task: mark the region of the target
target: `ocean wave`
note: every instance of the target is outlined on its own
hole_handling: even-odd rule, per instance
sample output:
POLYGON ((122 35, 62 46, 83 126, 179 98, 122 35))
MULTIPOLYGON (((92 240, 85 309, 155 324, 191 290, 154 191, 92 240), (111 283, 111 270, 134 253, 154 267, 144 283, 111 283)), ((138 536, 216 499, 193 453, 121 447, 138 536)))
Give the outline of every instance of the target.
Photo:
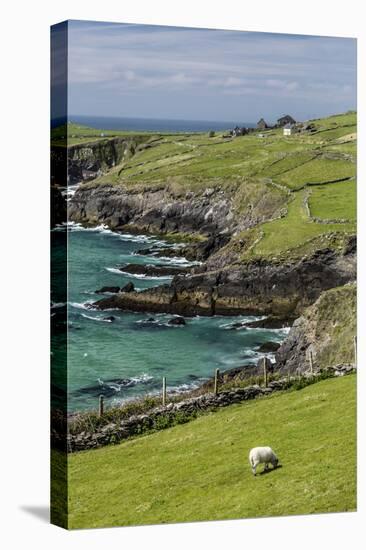
POLYGON ((61 194, 62 196, 67 198, 67 200, 70 200, 72 198, 80 184, 73 184, 75 185, 70 185, 65 189, 61 192, 61 194))
POLYGON ((106 267, 105 269, 110 272, 115 274, 127 276, 127 277, 132 278, 147 280, 172 280, 174 276, 151 276, 143 274, 134 274, 122 271, 122 270, 115 268, 106 267))
POLYGON ((72 221, 63 222, 63 227, 66 227, 69 231, 74 232, 78 231, 93 232, 112 235, 113 236, 119 236, 119 234, 113 231, 105 224, 100 224, 96 226, 90 227, 84 227, 81 223, 72 221))
POLYGON ((280 334, 284 334, 286 335, 290 332, 291 328, 292 327, 282 327, 284 328, 270 329, 265 329, 267 330, 271 332, 272 332, 280 334))
POLYGON ((93 306, 92 302, 86 302, 82 303, 74 302, 68 302, 69 305, 77 309, 91 310, 89 309, 93 306))
MULTIPOLYGON (((198 379, 194 382, 188 383, 184 383, 172 386, 167 386, 167 393, 172 395, 176 395, 183 394, 188 392, 199 388, 202 383, 206 382, 209 378, 202 378, 204 377, 198 379)), ((139 395, 138 396, 134 395, 128 396, 121 398, 115 397, 111 401, 112 406, 120 406, 124 404, 128 403, 146 395, 153 396, 159 396, 161 393, 161 387, 149 390, 148 393, 139 395)))
POLYGON ((190 261, 183 257, 176 256, 170 257, 162 256, 158 256, 159 260, 160 261, 165 264, 167 263, 169 264, 183 266, 189 267, 190 266, 195 266, 203 264, 201 263, 203 262, 195 261, 190 261))
POLYGON ((82 312, 82 317, 95 321, 100 322, 104 322, 111 323, 112 321, 113 320, 109 319, 106 318, 87 315, 83 313, 82 312))
POLYGON ((244 320, 246 321, 234 321, 220 325, 218 327, 224 330, 234 330, 238 331, 242 330, 244 331, 248 330, 249 327, 248 327, 244 324, 249 321, 244 320))
MULTIPOLYGON (((179 325, 170 323, 166 320, 161 320, 154 318, 149 318, 145 319, 141 319, 134 322, 134 324, 138 325, 144 328, 159 328, 163 327, 172 328, 180 328, 185 325, 179 325)), ((171 316, 167 317, 165 318, 167 319, 171 319, 171 316)))
POLYGON ((140 235, 125 233, 118 233, 119 237, 123 240, 139 243, 153 243, 155 244, 159 241, 154 241, 154 238, 150 236, 146 235, 140 235))
POLYGON ((105 386, 115 391, 115 392, 119 392, 124 389, 141 384, 145 384, 151 381, 154 377, 146 373, 142 373, 141 375, 127 378, 123 379, 109 380, 104 381, 100 378, 97 380, 100 387, 105 386))

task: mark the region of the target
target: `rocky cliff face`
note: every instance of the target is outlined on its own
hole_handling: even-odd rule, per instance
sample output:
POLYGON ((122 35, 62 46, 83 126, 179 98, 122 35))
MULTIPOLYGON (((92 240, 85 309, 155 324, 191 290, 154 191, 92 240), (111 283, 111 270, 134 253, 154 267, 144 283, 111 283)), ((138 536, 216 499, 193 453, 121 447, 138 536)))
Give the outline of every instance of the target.
POLYGON ((322 369, 339 364, 354 363, 354 338, 356 334, 356 303, 357 299, 355 282, 323 292, 316 302, 305 310, 302 316, 295 321, 287 338, 276 353, 276 366, 280 371, 292 373, 298 371, 303 372, 310 369, 309 352, 312 351, 314 370, 322 369))
POLYGON ((351 246, 340 255, 329 249, 321 251, 299 261, 277 264, 261 260, 230 266, 224 269, 199 273, 175 277, 170 285, 164 285, 141 292, 134 292, 127 295, 121 293, 96 303, 96 307, 101 309, 116 308, 128 310, 175 313, 185 315, 201 315, 270 314, 284 318, 298 315, 318 298, 322 291, 354 280, 356 275, 356 258, 355 251, 351 246))
POLYGON ((68 147, 68 168, 69 184, 77 183, 94 178, 123 161, 131 157, 135 152, 138 146, 148 140, 148 136, 134 136, 128 137, 120 137, 109 139, 101 140, 84 144, 75 145, 68 147))
POLYGON ((232 197, 222 190, 206 189, 197 193, 189 192, 182 194, 174 192, 168 184, 146 189, 141 188, 131 189, 110 185, 99 185, 95 187, 82 186, 75 195, 69 209, 69 216, 71 220, 84 223, 105 223, 112 228, 123 228, 126 224, 131 224, 140 231, 155 233, 167 233, 171 232, 190 233, 199 232, 206 236, 220 232, 228 232, 233 231, 235 224, 232 201, 232 197))
MULTIPOLYGON (((120 293, 97 302, 96 307, 104 309, 117 307, 126 310, 175 313, 185 315, 199 315, 269 314, 285 319, 302 314, 305 308, 316 301, 323 291, 354 281, 356 276, 356 244, 354 238, 350 238, 342 253, 326 247, 302 258, 277 261, 264 258, 240 261, 234 247, 225 246, 236 233, 256 225, 260 222, 280 216, 283 209, 284 193, 260 183, 247 182, 240 191, 240 204, 237 184, 212 187, 180 185, 173 181, 157 182, 146 186, 142 183, 126 186, 91 182, 80 186, 69 203, 68 214, 70 220, 88 224, 106 223, 110 228, 162 234, 171 233, 194 234, 200 238, 199 242, 187 248, 190 258, 205 262, 190 273, 175 277, 171 284, 140 292, 120 293)), ((70 153, 70 165, 75 177, 86 167, 96 170, 104 166, 112 166, 117 160, 129 155, 138 147, 148 147, 150 144, 138 144, 135 137, 75 147, 70 153)))

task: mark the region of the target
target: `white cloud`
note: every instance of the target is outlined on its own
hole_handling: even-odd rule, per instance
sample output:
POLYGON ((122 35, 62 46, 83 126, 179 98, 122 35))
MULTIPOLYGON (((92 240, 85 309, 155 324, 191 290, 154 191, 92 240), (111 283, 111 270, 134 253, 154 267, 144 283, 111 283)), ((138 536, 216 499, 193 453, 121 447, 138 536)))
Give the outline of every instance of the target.
POLYGON ((354 105, 356 90, 355 80, 356 70, 355 41, 347 39, 223 31, 130 25, 85 23, 71 22, 69 26, 69 74, 70 94, 76 106, 71 103, 71 111, 76 112, 83 102, 76 99, 84 90, 90 97, 103 98, 105 104, 107 93, 111 105, 118 102, 121 95, 131 95, 131 105, 135 105, 133 95, 149 97, 151 92, 172 93, 181 103, 190 101, 193 96, 210 98, 244 96, 272 97, 286 101, 289 97, 297 99, 300 107, 305 101, 326 109, 328 102, 327 96, 335 93, 340 100, 348 101, 350 107, 354 105))

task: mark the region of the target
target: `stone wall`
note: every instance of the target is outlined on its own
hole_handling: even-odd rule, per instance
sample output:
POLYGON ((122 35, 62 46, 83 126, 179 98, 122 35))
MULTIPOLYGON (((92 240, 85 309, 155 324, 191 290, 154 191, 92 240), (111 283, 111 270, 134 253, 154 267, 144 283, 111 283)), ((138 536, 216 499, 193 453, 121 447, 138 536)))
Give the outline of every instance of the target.
MULTIPOLYGON (((310 375, 305 375, 300 379, 296 377, 286 377, 280 380, 271 381, 266 388, 255 385, 242 388, 234 388, 228 391, 223 391, 217 394, 210 393, 163 406, 157 407, 144 414, 132 416, 117 423, 111 422, 103 426, 95 433, 84 432, 68 435, 68 451, 72 452, 86 450, 117 443, 127 438, 151 431, 166 428, 175 424, 187 422, 205 411, 213 410, 252 399, 286 389, 302 380, 305 386, 310 375)), ((329 370, 328 375, 342 376, 355 370, 352 365, 340 365, 329 370)), ((324 376, 324 372, 311 375, 313 382, 324 376)))

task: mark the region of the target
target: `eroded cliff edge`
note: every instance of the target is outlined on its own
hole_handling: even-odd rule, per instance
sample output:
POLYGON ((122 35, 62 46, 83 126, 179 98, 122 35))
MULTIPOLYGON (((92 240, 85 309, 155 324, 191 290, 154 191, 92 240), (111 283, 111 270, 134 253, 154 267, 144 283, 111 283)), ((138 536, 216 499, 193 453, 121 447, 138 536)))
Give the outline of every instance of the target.
MULTIPOLYGON (((68 206, 69 220, 90 225, 103 223, 116 230, 159 234, 178 239, 190 239, 185 247, 172 252, 202 262, 188 273, 176 276, 171 283, 141 292, 117 293, 96 302, 93 306, 102 309, 117 308, 136 311, 176 313, 182 315, 212 315, 259 314, 274 316, 286 322, 304 314, 326 291, 352 283, 356 280, 356 239, 352 216, 333 216, 332 195, 321 195, 319 190, 344 181, 338 189, 346 196, 354 178, 353 157, 320 151, 328 145, 324 140, 315 143, 314 156, 309 156, 306 167, 311 164, 313 172, 326 163, 329 171, 305 177, 306 169, 299 169, 303 160, 299 153, 273 153, 272 147, 279 144, 278 137, 250 153, 255 137, 243 142, 243 149, 237 148, 240 163, 232 166, 244 166, 246 175, 238 176, 231 173, 219 177, 227 154, 232 155, 236 144, 228 145, 222 141, 197 144, 195 139, 184 137, 146 138, 139 143, 124 140, 118 155, 106 152, 101 155, 98 147, 84 155, 81 147, 70 152, 75 178, 89 174, 89 169, 105 175, 78 188, 68 206), (324 211, 314 217, 311 209, 320 202, 324 211), (345 170, 345 178, 335 179, 331 171, 345 170), (271 162, 258 156, 268 152, 273 158, 271 162), (88 163, 95 156, 100 157, 98 166, 88 163), (205 159, 198 174, 193 163, 203 163, 205 159), (210 164, 215 161, 217 165, 217 177, 210 164), (217 146, 217 154, 213 162, 212 152, 217 146)), ((282 351, 282 368, 290 351, 285 347, 282 351)), ((295 361, 286 363, 294 369, 299 359, 297 354, 295 361)), ((302 340, 300 333, 295 333, 295 340, 302 340)), ((308 330, 304 323, 301 330, 308 330)))

